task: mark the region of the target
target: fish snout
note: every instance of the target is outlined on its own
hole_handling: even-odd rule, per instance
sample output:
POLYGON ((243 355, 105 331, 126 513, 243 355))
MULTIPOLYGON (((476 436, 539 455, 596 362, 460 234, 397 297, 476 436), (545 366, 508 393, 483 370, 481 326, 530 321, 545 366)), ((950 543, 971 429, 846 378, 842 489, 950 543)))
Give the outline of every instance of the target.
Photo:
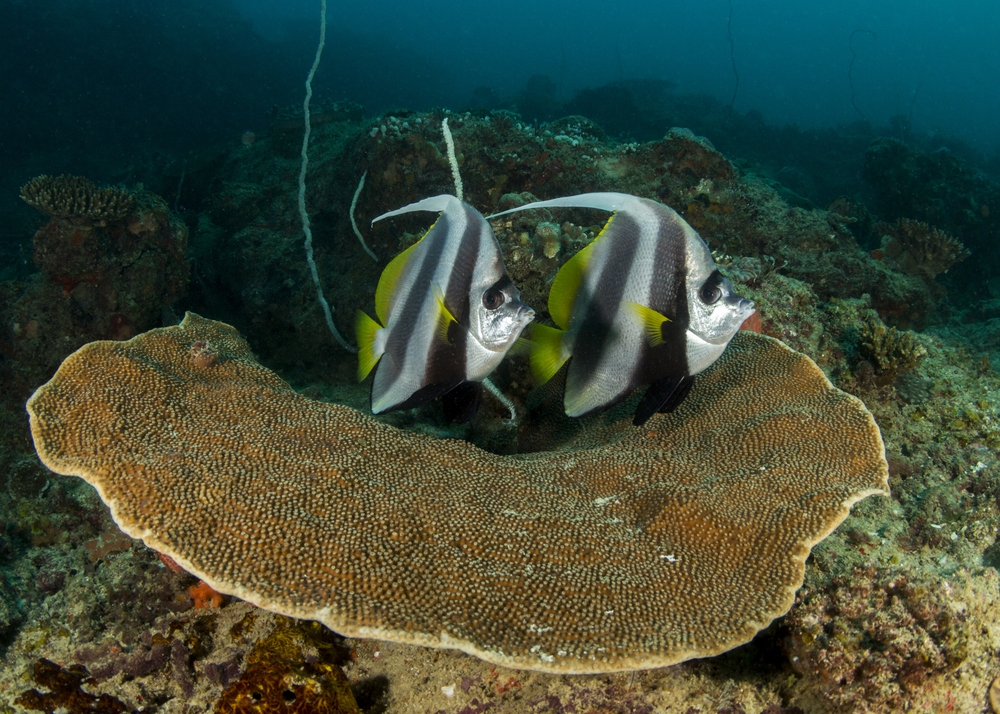
POLYGON ((521 326, 526 325, 534 319, 535 315, 535 310, 523 302, 518 298, 513 298, 510 302, 508 306, 510 310, 514 321, 521 326))

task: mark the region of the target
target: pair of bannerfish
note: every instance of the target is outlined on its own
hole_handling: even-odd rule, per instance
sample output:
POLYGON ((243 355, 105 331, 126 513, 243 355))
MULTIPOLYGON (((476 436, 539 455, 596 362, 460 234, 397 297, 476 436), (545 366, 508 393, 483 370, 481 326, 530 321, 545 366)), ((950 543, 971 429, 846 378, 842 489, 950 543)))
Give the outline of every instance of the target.
POLYGON ((450 195, 432 197, 379 216, 373 222, 415 211, 441 212, 439 218, 419 241, 392 260, 383 271, 375 294, 378 322, 359 310, 356 321, 360 380, 377 366, 370 395, 373 414, 416 407, 441 396, 446 415, 454 421, 466 421, 475 414, 481 398, 483 382, 517 341, 528 342, 532 372, 539 385, 553 378, 568 360, 563 397, 565 414, 576 418, 611 407, 642 387, 648 387, 636 409, 633 424, 641 425, 657 412, 671 412, 686 397, 695 376, 717 360, 746 318, 754 312, 754 304, 736 293, 730 281, 721 275, 704 240, 674 210, 656 201, 618 193, 592 193, 525 204, 490 217, 539 208, 587 207, 613 213, 598 236, 561 267, 550 290, 547 307, 556 328, 533 323, 528 340, 519 337, 535 316, 507 274, 498 241, 486 219, 473 207, 450 195))

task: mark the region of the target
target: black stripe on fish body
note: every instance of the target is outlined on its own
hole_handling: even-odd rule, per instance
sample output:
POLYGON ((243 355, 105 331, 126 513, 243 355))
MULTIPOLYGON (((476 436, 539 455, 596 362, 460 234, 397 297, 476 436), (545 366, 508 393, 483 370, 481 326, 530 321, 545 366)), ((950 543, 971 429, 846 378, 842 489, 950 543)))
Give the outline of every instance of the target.
MULTIPOLYGON (((416 273, 416 277, 408 287, 405 294, 398 296, 394 301, 402 305, 399 317, 395 319, 387 337, 385 351, 377 366, 376 378, 373 382, 373 391, 376 384, 384 385, 385 391, 389 391, 400 376, 409 352, 414 347, 414 332, 420 312, 424 307, 426 293, 432 291, 432 283, 435 271, 442 257, 450 224, 448 217, 442 213, 432 228, 423 238, 426 248, 416 273), (388 372, 383 375, 378 372, 388 372)), ((399 405, 394 405, 383 411, 405 408, 399 405)))
POLYGON ((690 375, 687 357, 687 330, 690 323, 689 305, 687 299, 686 233, 683 226, 675 220, 667 220, 660 228, 661 234, 656 246, 655 257, 656 265, 648 298, 648 306, 668 318, 661 326, 662 343, 654 346, 645 346, 639 367, 636 372, 635 387, 690 375))
POLYGON ((435 337, 431 343, 430 350, 426 360, 423 383, 428 385, 437 384, 454 384, 456 380, 464 381, 467 375, 466 363, 467 343, 469 332, 466 326, 457 322, 451 322, 448 327, 447 342, 435 337))
POLYGON ((678 303, 678 295, 686 301, 684 280, 686 276, 686 230, 672 211, 669 215, 658 215, 660 221, 654 254, 654 267, 647 300, 648 306, 675 322, 682 317, 687 323, 688 317, 686 311, 681 309, 678 303))
POLYGON ((449 273, 448 282, 444 292, 445 305, 456 321, 449 324, 446 344, 437 338, 433 341, 427 358, 423 380, 425 384, 452 383, 458 377, 464 379, 467 375, 467 342, 469 338, 470 312, 472 308, 470 295, 472 283, 484 240, 494 240, 489 228, 475 208, 462 204, 466 214, 466 224, 463 234, 458 240, 458 249, 449 273))
POLYGON ((470 296, 471 285, 484 240, 494 240, 488 225, 479 213, 469 205, 463 204, 466 217, 466 226, 459 243, 459 247, 449 274, 448 284, 444 287, 445 304, 460 324, 469 326, 470 296))
MULTIPOLYGON (((566 391, 584 390, 599 368, 601 358, 608 346, 617 328, 616 322, 624 318, 621 307, 625 289, 640 241, 640 228, 632 217, 624 213, 614 215, 615 244, 594 283, 599 289, 599 294, 591 295, 587 289, 585 280, 574 302, 570 328, 574 333, 573 351, 567 376, 566 391), (579 319, 579 328, 574 324, 579 319)), ((593 411, 611 406, 615 401, 597 406, 593 411)), ((627 389, 616 402, 629 395, 627 389)), ((634 369, 635 363, 625 368, 634 369)))
MULTIPOLYGON (((445 395, 465 384, 466 344, 468 329, 456 322, 450 322, 448 329, 448 341, 444 342, 436 337, 432 339, 426 361, 422 386, 402 402, 384 410, 384 412, 416 408, 445 395)), ((449 420, 464 423, 457 414, 464 413, 462 409, 454 408, 449 416, 446 404, 446 414, 449 420)), ((466 422, 474 416, 476 409, 472 409, 466 422)))

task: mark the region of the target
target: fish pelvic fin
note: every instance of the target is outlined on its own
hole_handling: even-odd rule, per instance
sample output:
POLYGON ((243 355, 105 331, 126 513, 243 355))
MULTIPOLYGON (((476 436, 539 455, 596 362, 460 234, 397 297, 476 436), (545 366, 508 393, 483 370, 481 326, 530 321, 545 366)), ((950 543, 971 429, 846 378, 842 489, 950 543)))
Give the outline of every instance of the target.
POLYGON ((382 350, 376 348, 376 339, 379 332, 383 329, 381 325, 361 310, 357 310, 355 316, 355 333, 358 345, 358 363, 357 376, 359 382, 363 381, 376 365, 381 357, 382 350))
POLYGON ((650 347, 655 347, 663 343, 663 324, 670 321, 670 319, 653 309, 635 302, 628 301, 624 301, 624 304, 628 309, 639 321, 643 327, 643 332, 650 347))
POLYGON ((452 323, 457 323, 457 320, 445 305, 443 293, 438 285, 432 283, 431 287, 434 294, 437 314, 437 318, 435 322, 435 333, 437 338, 442 342, 446 344, 450 344, 449 337, 449 329, 452 323))
POLYGON ((534 323, 530 329, 532 348, 530 358, 530 365, 533 376, 537 384, 541 385, 549 381, 560 369, 570 356, 564 348, 564 331, 556 328, 534 323))

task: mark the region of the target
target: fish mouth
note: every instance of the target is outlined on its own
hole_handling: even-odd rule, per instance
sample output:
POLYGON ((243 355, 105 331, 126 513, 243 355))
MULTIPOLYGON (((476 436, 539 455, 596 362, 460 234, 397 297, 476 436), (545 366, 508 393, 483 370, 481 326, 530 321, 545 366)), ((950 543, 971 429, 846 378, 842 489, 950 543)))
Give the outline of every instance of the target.
POLYGON ((536 314, 534 309, 518 301, 516 305, 512 302, 507 304, 504 309, 512 311, 503 317, 504 324, 503 329, 504 334, 501 338, 494 340, 483 340, 471 331, 468 336, 485 349, 492 352, 507 352, 525 328, 534 318, 536 314))

